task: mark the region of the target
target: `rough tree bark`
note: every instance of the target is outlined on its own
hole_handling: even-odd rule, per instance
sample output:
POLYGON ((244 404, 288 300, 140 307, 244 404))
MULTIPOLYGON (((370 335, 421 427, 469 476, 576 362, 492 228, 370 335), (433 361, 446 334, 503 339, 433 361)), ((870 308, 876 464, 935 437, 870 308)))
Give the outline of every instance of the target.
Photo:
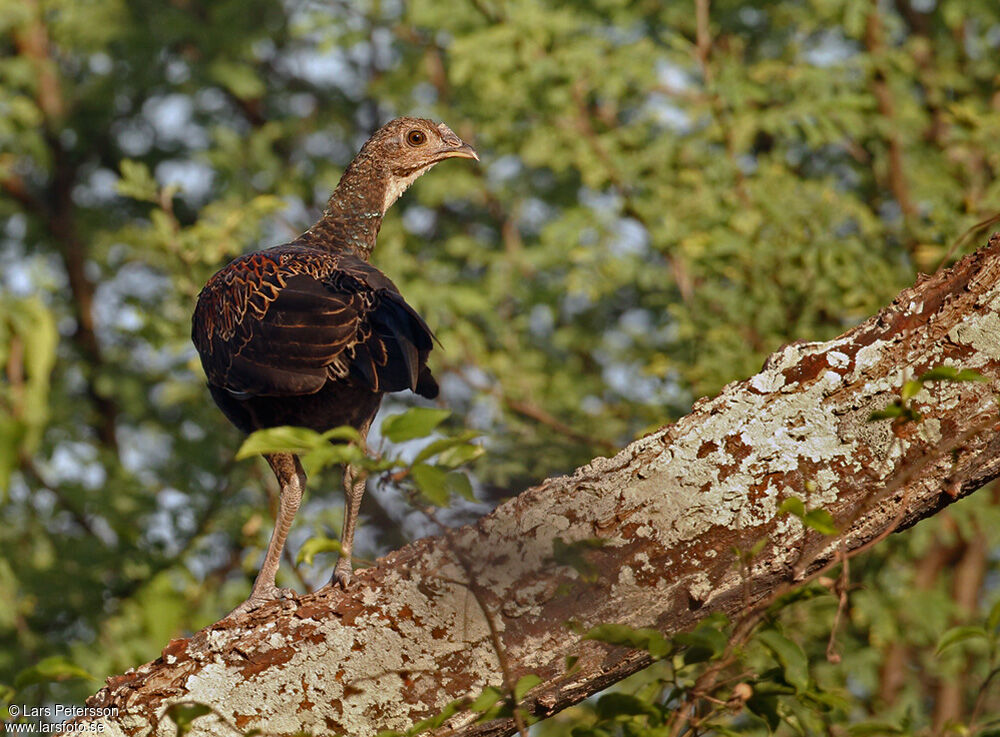
MULTIPOLYGON (((587 627, 612 621, 674 634, 716 610, 733 614, 834 556, 840 544, 852 551, 890 529, 908 527, 1000 474, 996 392, 1000 385, 1000 236, 986 248, 907 290, 879 314, 832 342, 790 344, 770 357, 760 373, 696 404, 689 416, 633 443, 612 458, 599 458, 569 476, 546 480, 470 526, 408 545, 359 574, 348 592, 330 589, 283 601, 168 644, 159 659, 111 679, 87 705, 118 708, 117 716, 93 717, 112 735, 174 734, 168 719, 158 719, 167 705, 180 701, 205 702, 239 729, 287 736, 298 731, 368 736, 384 729, 403 729, 450 701, 502 683, 501 664, 515 677, 534 672, 544 680, 522 702, 531 713, 547 716, 648 665, 648 655, 583 639, 565 624, 572 619, 587 627), (978 370, 990 383, 930 383, 913 400, 926 419, 892 430, 889 421, 868 422, 869 413, 894 401, 904 380, 943 363, 978 370), (845 532, 840 542, 823 537, 776 509, 791 494, 828 509, 845 532), (600 537, 606 544, 585 554, 601 574, 595 583, 551 558, 556 537, 568 542, 600 537), (490 613, 506 662, 499 661, 487 621, 467 582, 470 568, 476 591, 490 613), (768 541, 744 575, 734 563, 734 549, 749 550, 760 540, 768 541), (577 667, 567 674, 564 659, 577 655, 577 667)), ((448 725, 460 734, 504 734, 514 731, 509 719, 477 726, 473 715, 459 714, 448 725)), ((232 735, 232 727, 212 714, 194 721, 194 734, 232 735)))

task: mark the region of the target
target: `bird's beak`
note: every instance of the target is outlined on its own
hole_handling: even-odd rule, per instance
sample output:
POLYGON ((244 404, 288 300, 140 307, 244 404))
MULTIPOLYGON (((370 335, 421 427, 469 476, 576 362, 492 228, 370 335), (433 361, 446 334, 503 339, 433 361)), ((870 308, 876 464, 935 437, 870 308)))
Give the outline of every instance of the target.
POLYGON ((479 161, 478 155, 472 147, 463 141, 444 123, 440 123, 437 127, 438 131, 441 136, 444 146, 436 152, 440 160, 447 158, 465 158, 479 161))
POLYGON ((442 159, 447 158, 465 158, 479 161, 479 157, 475 150, 469 145, 461 141, 457 147, 448 146, 440 149, 439 154, 442 159))

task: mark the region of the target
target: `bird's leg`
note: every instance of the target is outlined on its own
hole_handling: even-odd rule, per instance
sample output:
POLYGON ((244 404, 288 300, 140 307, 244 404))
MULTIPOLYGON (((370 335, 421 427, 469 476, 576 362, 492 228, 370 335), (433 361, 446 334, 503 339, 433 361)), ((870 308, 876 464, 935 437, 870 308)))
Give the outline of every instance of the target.
POLYGON ((306 480, 306 476, 297 455, 289 453, 265 454, 266 459, 274 472, 280 487, 279 507, 274 529, 271 536, 264 559, 248 599, 231 612, 229 616, 254 610, 269 600, 289 596, 295 593, 285 589, 280 589, 275 586, 275 578, 280 562, 284 545, 300 503, 306 480))
POLYGON ((367 476, 364 472, 350 465, 345 468, 344 477, 344 486, 346 495, 343 527, 341 537, 341 552, 330 583, 338 583, 342 588, 346 588, 351 579, 353 569, 352 564, 352 556, 353 542, 357 518, 362 498, 366 488, 367 476))
MULTIPOLYGON (((343 527, 341 537, 341 552, 332 577, 330 584, 337 584, 346 589, 351 579, 353 570, 352 563, 352 552, 356 523, 362 499, 366 488, 367 475, 363 470, 347 464, 344 473, 345 503, 343 527)), ((362 451, 366 451, 365 444, 369 424, 365 424, 360 430, 362 451)))

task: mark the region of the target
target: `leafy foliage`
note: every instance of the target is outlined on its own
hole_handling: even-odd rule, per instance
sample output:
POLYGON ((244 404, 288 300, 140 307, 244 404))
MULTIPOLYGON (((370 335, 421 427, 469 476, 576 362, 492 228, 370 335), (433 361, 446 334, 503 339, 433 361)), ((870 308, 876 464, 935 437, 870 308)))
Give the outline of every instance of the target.
MULTIPOLYGON (((368 455, 360 444, 360 434, 348 425, 320 433, 304 428, 283 426, 255 431, 245 440, 236 455, 237 460, 260 454, 287 452, 298 454, 308 475, 315 476, 331 465, 351 465, 371 474, 384 474, 403 489, 413 489, 427 502, 436 506, 447 506, 451 493, 475 502, 472 485, 465 473, 453 469, 483 455, 483 446, 470 442, 478 436, 477 432, 463 431, 437 438, 423 447, 411 462, 401 453, 368 455)), ((381 428, 381 435, 394 443, 428 438, 452 413, 446 410, 416 407, 385 419, 381 428)))

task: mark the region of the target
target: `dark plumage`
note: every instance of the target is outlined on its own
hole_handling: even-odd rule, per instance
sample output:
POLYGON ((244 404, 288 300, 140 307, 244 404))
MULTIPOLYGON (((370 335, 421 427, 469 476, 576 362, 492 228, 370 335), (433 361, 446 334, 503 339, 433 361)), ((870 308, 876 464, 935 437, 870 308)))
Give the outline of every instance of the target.
MULTIPOLYGON (((292 242, 237 258, 211 278, 200 294, 193 318, 192 337, 200 355, 213 398, 230 421, 244 432, 281 425, 304 426, 321 432, 340 425, 353 425, 364 437, 385 393, 409 389, 427 398, 437 397, 438 387, 426 363, 434 342, 431 330, 386 276, 367 262, 386 210, 416 178, 445 157, 479 158, 447 126, 422 119, 400 118, 382 127, 367 142, 345 172, 320 221, 292 242)), ((282 549, 306 480, 298 459, 290 453, 266 456, 282 488, 278 521, 250 598, 235 611, 245 611, 283 593, 273 585, 282 549)), ((346 587, 351 575, 350 556, 356 517, 365 481, 349 468, 345 472, 346 505, 341 557, 333 577, 346 587)))

